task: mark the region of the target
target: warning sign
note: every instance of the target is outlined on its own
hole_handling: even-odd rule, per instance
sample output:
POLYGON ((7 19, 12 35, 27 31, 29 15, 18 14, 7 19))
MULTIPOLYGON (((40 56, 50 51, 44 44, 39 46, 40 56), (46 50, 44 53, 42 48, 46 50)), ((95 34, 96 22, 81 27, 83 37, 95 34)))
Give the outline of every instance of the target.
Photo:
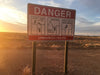
POLYGON ((60 20, 58 18, 54 18, 50 17, 52 18, 48 18, 47 23, 47 35, 59 35, 60 31, 60 20))
POLYGON ((28 30, 29 40, 73 40, 74 33, 75 29, 75 15, 76 11, 71 9, 67 9, 54 7, 39 5, 33 4, 28 4, 28 30))

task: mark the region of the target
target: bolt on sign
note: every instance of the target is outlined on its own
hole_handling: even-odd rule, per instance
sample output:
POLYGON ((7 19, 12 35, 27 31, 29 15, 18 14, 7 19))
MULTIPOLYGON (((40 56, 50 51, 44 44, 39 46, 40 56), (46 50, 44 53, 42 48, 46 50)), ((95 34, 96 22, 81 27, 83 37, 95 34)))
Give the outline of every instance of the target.
POLYGON ((28 4, 28 30, 29 40, 73 40, 75 29, 75 16, 76 12, 75 10, 62 8, 54 7, 46 6, 34 4, 28 4))

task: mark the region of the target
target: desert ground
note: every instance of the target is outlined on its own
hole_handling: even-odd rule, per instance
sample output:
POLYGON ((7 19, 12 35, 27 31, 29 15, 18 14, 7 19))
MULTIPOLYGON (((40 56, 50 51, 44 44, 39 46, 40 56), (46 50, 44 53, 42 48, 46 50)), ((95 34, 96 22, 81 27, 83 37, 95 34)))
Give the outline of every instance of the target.
MULTIPOLYGON (((32 41, 29 41, 28 39, 28 35, 24 33, 8 33, 0 32, 0 75, 31 75, 32 69, 32 41)), ((76 35, 73 41, 69 41, 68 50, 68 74, 66 75, 100 75, 100 37, 98 36, 78 36, 76 35)), ((37 41, 36 54, 36 75, 64 75, 64 56, 65 42, 63 41, 37 41)))

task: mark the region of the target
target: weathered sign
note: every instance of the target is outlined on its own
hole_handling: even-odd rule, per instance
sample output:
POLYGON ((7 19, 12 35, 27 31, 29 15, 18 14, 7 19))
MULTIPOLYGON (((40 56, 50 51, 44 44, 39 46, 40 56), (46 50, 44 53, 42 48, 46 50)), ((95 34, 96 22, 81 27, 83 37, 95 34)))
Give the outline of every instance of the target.
POLYGON ((29 40, 73 40, 73 38, 75 30, 75 15, 76 11, 75 10, 62 8, 54 7, 40 5, 32 4, 28 4, 28 30, 29 40))

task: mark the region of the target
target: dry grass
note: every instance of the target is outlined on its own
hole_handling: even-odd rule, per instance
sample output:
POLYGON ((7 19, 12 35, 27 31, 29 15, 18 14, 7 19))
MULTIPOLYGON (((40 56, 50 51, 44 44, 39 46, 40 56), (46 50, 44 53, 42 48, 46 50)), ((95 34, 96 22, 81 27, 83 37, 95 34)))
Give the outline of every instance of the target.
POLYGON ((0 49, 17 49, 26 48, 30 48, 31 46, 31 42, 28 40, 27 35, 28 34, 20 33, 0 33, 0 49))
MULTIPOLYGON (((31 48, 31 41, 28 40, 28 35, 24 33, 0 33, 0 49, 24 49, 22 48, 27 49, 31 48)), ((87 49, 92 48, 100 48, 100 37, 98 37, 90 36, 92 37, 88 36, 75 36, 75 39, 74 40, 69 42, 69 48, 89 48, 87 49)), ((40 48, 44 48, 42 49, 46 48, 50 48, 49 49, 60 47, 58 48, 60 49, 64 48, 64 41, 48 41, 46 42, 38 42, 38 43, 37 47, 40 48)))
MULTIPOLYGON (((27 34, 21 33, 0 33, 0 75, 31 75, 32 61, 32 54, 31 45, 31 41, 28 40, 27 34)), ((68 75, 100 75, 100 49, 100 37, 96 37, 92 36, 91 37, 87 36, 75 36, 75 40, 69 42, 69 46, 68 61, 68 75)), ((36 67, 37 75, 64 75, 63 69, 64 65, 64 41, 48 41, 46 42, 36 42, 38 43, 37 46, 38 50, 37 48, 36 64, 36 67)))

